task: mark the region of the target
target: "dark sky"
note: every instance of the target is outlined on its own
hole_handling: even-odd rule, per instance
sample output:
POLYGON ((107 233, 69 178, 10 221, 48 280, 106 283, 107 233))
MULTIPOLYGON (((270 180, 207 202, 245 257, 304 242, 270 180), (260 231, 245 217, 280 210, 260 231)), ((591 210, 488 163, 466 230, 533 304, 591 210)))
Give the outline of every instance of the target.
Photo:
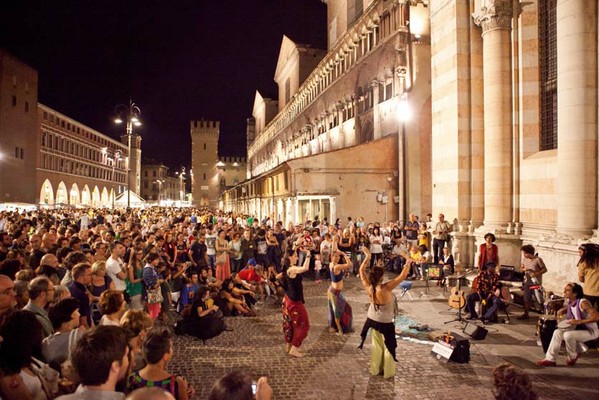
POLYGON ((115 106, 131 99, 141 107, 143 126, 135 131, 143 136, 142 147, 144 156, 160 160, 173 167, 190 163, 189 120, 202 119, 221 120, 221 138, 219 147, 221 155, 246 155, 245 132, 246 118, 250 117, 256 89, 266 96, 276 98, 276 87, 273 78, 283 33, 300 43, 308 43, 319 48, 326 48, 326 5, 318 0, 199 0, 191 1, 119 0, 0 0, 0 45, 39 71, 39 102, 112 137, 118 138, 124 129, 113 124, 115 106))

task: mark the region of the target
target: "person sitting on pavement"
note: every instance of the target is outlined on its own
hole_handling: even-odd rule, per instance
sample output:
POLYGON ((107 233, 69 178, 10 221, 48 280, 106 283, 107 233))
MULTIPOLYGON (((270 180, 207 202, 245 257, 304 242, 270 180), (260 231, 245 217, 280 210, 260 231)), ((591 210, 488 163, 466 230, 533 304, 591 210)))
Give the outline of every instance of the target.
POLYGON ((495 272, 495 266, 492 262, 484 266, 483 266, 472 285, 472 292, 466 297, 466 309, 470 314, 469 319, 474 320, 478 319, 478 315, 475 307, 475 303, 484 301, 489 302, 492 300, 493 294, 498 285, 498 276, 495 272))
POLYGON ((529 311, 533 293, 530 287, 542 283, 542 275, 548 271, 542 259, 535 254, 535 248, 531 245, 525 245, 521 247, 522 258, 521 267, 521 271, 525 273, 525 279, 522 287, 524 295, 524 314, 516 318, 524 321, 529 318, 529 311))
POLYGON ((505 363, 495 367, 493 371, 494 385, 494 396, 496 400, 511 400, 515 399, 522 400, 537 400, 538 396, 534 390, 529 375, 524 371, 510 364, 505 363))
POLYGON ((208 400, 228 400, 232 399, 239 400, 270 400, 272 397, 272 390, 268 383, 267 376, 260 377, 256 383, 253 383, 252 378, 249 374, 239 371, 233 371, 220 378, 214 385, 211 390, 208 400))
POLYGON ((562 341, 565 341, 567 357, 566 362, 566 366, 574 366, 578 359, 584 343, 585 342, 599 338, 599 313, 584 296, 583 287, 575 283, 567 283, 564 288, 564 297, 567 304, 556 313, 559 320, 565 313, 568 324, 576 329, 564 329, 560 327, 553 332, 553 336, 544 359, 537 361, 537 365, 547 367, 551 367, 556 366, 556 360, 560 350, 562 341))
POLYGON ((230 279, 228 279, 223 282, 222 289, 220 293, 220 306, 223 311, 224 315, 232 315, 255 316, 255 314, 247 303, 244 295, 251 292, 248 290, 235 287, 235 283, 230 279))
POLYGON ((127 332, 129 349, 131 353, 130 356, 131 363, 130 370, 135 371, 139 370, 145 366, 146 364, 141 353, 143 340, 148 331, 153 327, 154 321, 147 312, 140 310, 134 310, 130 309, 125 312, 120 321, 120 325, 127 332))
POLYGON ((200 288, 198 296, 191 307, 189 315, 177 323, 176 334, 187 334, 198 338, 204 341, 217 336, 225 330, 226 326, 223 320, 223 313, 210 297, 210 290, 206 287, 200 288))

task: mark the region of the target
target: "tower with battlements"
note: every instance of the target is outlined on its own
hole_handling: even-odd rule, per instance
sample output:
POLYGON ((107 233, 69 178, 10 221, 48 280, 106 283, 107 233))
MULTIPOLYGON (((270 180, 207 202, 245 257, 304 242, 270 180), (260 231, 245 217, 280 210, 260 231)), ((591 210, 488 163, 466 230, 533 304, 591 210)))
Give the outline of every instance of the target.
POLYGON ((200 120, 198 121, 191 121, 190 126, 192 154, 192 180, 191 185, 192 189, 193 203, 196 205, 217 207, 220 188, 220 181, 217 168, 218 158, 218 143, 220 131, 220 121, 213 121, 200 120))

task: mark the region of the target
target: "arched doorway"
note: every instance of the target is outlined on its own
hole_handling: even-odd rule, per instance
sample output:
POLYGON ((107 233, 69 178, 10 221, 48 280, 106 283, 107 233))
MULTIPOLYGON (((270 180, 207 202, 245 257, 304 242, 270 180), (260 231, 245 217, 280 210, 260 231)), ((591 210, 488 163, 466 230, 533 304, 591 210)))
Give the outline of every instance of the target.
POLYGON ((52 185, 48 179, 46 179, 43 183, 40 191, 40 195, 39 200, 40 204, 51 205, 55 204, 54 203, 54 191, 52 185))
POLYGON ((80 194, 78 186, 75 182, 71 188, 69 193, 70 197, 69 205, 76 205, 80 204, 80 194))
POLYGON ((67 188, 64 182, 62 181, 61 181, 58 186, 56 193, 56 197, 55 202, 56 205, 65 205, 69 204, 69 200, 67 188))
POLYGON ((81 204, 88 206, 91 204, 91 197, 89 188, 87 184, 86 184, 83 189, 81 195, 81 204))
POLYGON ((102 206, 106 207, 110 206, 110 201, 107 188, 105 187, 104 187, 101 194, 101 200, 102 206))
POLYGON ((100 200, 101 202, 100 196, 100 192, 98 187, 96 185, 92 193, 92 207, 96 207, 100 206, 100 200))

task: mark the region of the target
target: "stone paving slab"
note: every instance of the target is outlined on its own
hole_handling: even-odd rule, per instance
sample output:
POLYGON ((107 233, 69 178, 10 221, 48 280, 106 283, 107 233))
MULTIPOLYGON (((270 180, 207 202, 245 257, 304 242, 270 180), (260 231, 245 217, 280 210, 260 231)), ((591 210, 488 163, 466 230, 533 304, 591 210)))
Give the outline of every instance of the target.
MULTIPOLYGON (((299 360, 289 357, 284 350, 280 308, 269 301, 260 305, 257 317, 249 318, 241 317, 227 318, 227 324, 234 329, 204 343, 189 336, 176 336, 174 340, 174 356, 168 369, 182 374, 196 387, 198 399, 206 399, 213 383, 223 374, 236 369, 246 370, 255 377, 267 375, 276 399, 449 399, 462 398, 493 399, 491 373, 494 366, 507 361, 527 369, 532 376, 537 390, 544 399, 582 399, 599 398, 599 354, 585 354, 575 368, 560 367, 546 370, 535 366, 534 361, 542 357, 540 348, 536 347, 533 323, 505 325, 501 324, 492 325, 487 340, 479 342, 471 341, 471 361, 467 364, 445 363, 431 356, 431 346, 398 339, 398 356, 397 373, 394 379, 386 380, 381 377, 371 377, 369 373, 370 342, 367 338, 363 351, 357 348, 360 341, 359 333, 366 317, 368 297, 356 278, 348 278, 346 282, 345 295, 353 310, 355 332, 341 336, 327 332, 326 283, 317 284, 308 279, 304 280, 306 303, 310 319, 310 332, 302 347, 307 356, 299 360)), ((446 298, 437 287, 419 298, 419 292, 424 290, 416 282, 413 290, 416 300, 399 302, 403 312, 421 323, 426 323, 432 328, 447 328, 442 322, 453 319, 454 313, 448 310, 446 298)), ((455 333, 459 331, 460 323, 448 324, 455 333)))

